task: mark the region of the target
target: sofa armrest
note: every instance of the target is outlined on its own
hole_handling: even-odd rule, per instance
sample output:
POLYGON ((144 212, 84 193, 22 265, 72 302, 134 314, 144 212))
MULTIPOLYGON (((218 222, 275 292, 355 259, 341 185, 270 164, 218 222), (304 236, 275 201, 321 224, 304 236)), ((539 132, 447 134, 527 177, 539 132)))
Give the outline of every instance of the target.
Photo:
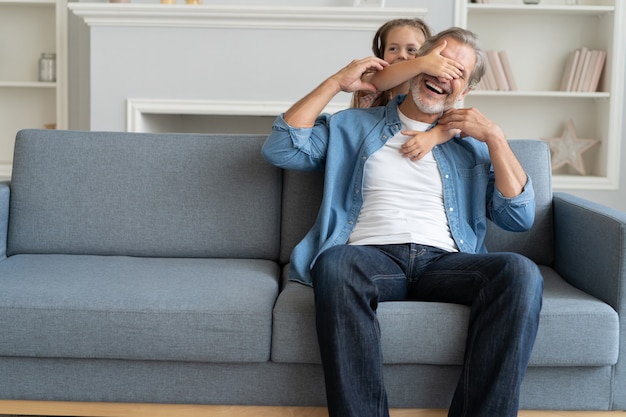
POLYGON ((9 182, 0 182, 0 261, 6 258, 7 251, 8 233, 9 205, 10 197, 10 186, 9 182))
POLYGON ((626 311, 626 213, 590 201, 567 193, 554 193, 553 203, 554 211, 555 249, 554 269, 571 284, 611 305, 620 315, 626 311))
POLYGON ((619 315, 620 327, 619 360, 613 368, 611 388, 613 401, 610 409, 626 410, 626 392, 623 388, 626 382, 626 308, 626 213, 565 193, 554 193, 553 201, 554 215, 555 250, 554 269, 571 284, 611 305, 619 315))

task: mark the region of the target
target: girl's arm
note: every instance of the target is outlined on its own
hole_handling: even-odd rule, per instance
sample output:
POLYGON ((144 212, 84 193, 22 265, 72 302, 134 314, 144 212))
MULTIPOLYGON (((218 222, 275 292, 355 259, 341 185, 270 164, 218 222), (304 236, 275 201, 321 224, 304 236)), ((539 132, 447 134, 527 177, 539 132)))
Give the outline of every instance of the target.
POLYGON ((421 73, 426 73, 433 76, 454 79, 461 77, 463 66, 453 60, 444 57, 439 53, 446 47, 447 43, 445 41, 426 55, 417 57, 413 59, 391 65, 373 74, 371 81, 375 86, 378 91, 383 91, 388 90, 407 81, 421 73))

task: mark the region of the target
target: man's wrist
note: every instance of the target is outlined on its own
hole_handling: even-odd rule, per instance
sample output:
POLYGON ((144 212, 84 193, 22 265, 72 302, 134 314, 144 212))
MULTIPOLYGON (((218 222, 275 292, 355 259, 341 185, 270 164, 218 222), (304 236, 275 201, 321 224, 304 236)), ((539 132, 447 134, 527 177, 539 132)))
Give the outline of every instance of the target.
POLYGON ((321 86, 326 90, 333 93, 333 95, 337 94, 340 92, 344 91, 339 80, 334 76, 331 76, 331 77, 327 79, 323 82, 321 86))

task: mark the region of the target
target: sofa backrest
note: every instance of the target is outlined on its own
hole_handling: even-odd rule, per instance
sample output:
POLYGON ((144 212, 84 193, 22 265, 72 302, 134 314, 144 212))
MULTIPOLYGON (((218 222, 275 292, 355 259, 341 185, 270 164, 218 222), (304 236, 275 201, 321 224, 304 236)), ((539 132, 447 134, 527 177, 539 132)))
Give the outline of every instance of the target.
POLYGON ((12 174, 7 255, 30 253, 47 253, 179 257, 223 257, 277 259, 279 252, 281 171, 262 159, 261 147, 266 135, 215 135, 56 131, 52 130, 24 130, 17 133, 12 174))
MULTIPOLYGON (((527 232, 517 233, 505 231, 489 222, 486 244, 488 251, 510 251, 523 254, 539 264, 552 265, 554 249, 552 227, 552 198, 550 153, 548 145, 542 140, 510 140, 511 147, 532 179, 536 196, 536 218, 533 227, 527 232)), ((281 240, 281 261, 286 263, 294 246, 299 242, 314 222, 321 199, 323 183, 323 173, 285 171, 283 182, 283 208, 281 240)))

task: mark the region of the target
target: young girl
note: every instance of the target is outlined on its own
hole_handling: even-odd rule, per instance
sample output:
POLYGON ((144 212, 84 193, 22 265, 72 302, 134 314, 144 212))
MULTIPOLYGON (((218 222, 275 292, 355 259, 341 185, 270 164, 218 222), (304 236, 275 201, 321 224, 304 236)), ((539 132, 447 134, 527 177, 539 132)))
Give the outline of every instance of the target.
MULTIPOLYGON (((406 94, 409 89, 409 79, 421 72, 448 78, 458 78, 461 74, 461 65, 440 55, 442 47, 423 57, 417 57, 417 52, 425 40, 431 36, 431 30, 423 20, 417 19, 395 19, 387 22, 380 27, 373 38, 372 49, 375 56, 393 64, 418 58, 410 67, 405 64, 403 71, 371 73, 364 76, 362 80, 372 82, 377 88, 379 92, 373 93, 362 91, 357 92, 353 95, 352 106, 362 108, 385 105, 398 94, 406 94)), ((435 145, 447 141, 458 132, 452 131, 445 131, 440 127, 436 126, 428 132, 407 131, 401 132, 408 136, 414 136, 401 147, 401 153, 415 161, 420 159, 429 152, 435 145)))
MULTIPOLYGON (((375 56, 382 59, 391 64, 415 58, 418 50, 427 38, 431 37, 431 30, 422 19, 396 19, 386 22, 377 30, 372 43, 372 51, 375 56)), ((406 81, 387 90, 374 93, 358 91, 353 94, 352 107, 365 108, 386 105, 396 94, 405 94, 408 90, 408 82, 406 81)), ((370 81, 374 74, 370 73, 363 77, 363 81, 370 81)))

